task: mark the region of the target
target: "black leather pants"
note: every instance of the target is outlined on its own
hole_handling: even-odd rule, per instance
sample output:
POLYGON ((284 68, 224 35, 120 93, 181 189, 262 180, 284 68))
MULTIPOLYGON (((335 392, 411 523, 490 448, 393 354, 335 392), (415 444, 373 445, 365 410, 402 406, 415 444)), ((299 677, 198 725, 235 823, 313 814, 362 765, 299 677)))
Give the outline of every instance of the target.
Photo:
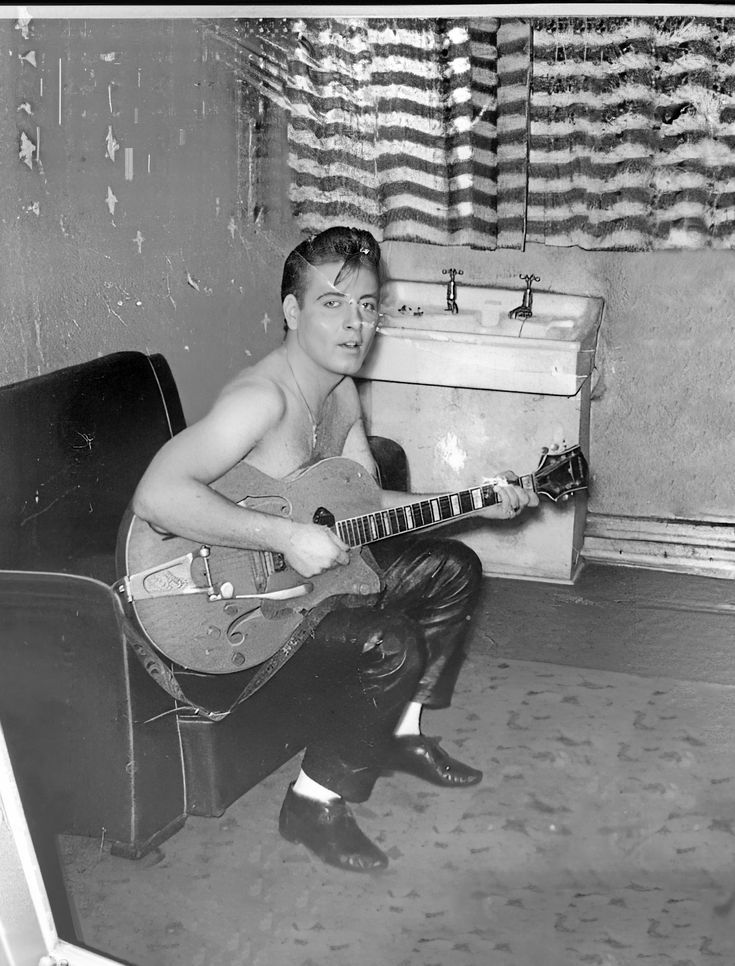
POLYGON ((481 563, 475 552, 459 541, 438 538, 414 537, 391 540, 375 546, 374 555, 383 572, 386 587, 380 605, 384 611, 399 613, 409 617, 421 627, 426 648, 426 662, 424 671, 412 700, 418 701, 429 708, 441 708, 449 706, 458 674, 465 657, 464 646, 480 589, 482 573, 481 563))
POLYGON ((460 542, 431 538, 397 539, 381 544, 375 556, 383 572, 385 588, 377 607, 336 608, 317 626, 314 639, 306 643, 269 685, 284 686, 306 660, 316 672, 315 688, 304 681, 300 699, 303 711, 316 700, 323 704, 303 716, 310 723, 302 768, 310 777, 351 801, 366 801, 381 770, 391 738, 407 703, 414 700, 435 708, 448 706, 464 656, 464 645, 480 586, 481 566, 476 554, 460 542))

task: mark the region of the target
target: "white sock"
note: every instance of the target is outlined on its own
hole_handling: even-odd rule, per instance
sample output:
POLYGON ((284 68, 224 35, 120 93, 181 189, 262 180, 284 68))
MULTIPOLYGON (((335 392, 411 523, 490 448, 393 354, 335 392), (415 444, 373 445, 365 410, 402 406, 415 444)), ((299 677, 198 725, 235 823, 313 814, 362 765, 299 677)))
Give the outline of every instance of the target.
POLYGON ((293 785, 293 791, 301 796, 322 802, 328 802, 338 800, 341 796, 311 779, 302 769, 293 785))
POLYGON ((407 706, 394 732, 395 736, 416 736, 421 734, 420 722, 423 705, 419 702, 410 702, 407 706))

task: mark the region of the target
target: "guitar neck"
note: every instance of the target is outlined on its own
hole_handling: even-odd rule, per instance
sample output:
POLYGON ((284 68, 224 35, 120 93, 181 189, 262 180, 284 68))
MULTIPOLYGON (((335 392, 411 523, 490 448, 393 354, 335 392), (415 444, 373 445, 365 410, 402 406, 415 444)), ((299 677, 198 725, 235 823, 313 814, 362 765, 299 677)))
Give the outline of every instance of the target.
MULTIPOLYGON (((398 535, 440 525, 477 512, 498 502, 499 498, 492 484, 487 483, 476 487, 421 500, 399 507, 377 511, 337 521, 334 528, 338 536, 350 547, 359 547, 398 535)), ((531 490, 535 490, 535 476, 531 474, 520 478, 518 485, 531 490)))

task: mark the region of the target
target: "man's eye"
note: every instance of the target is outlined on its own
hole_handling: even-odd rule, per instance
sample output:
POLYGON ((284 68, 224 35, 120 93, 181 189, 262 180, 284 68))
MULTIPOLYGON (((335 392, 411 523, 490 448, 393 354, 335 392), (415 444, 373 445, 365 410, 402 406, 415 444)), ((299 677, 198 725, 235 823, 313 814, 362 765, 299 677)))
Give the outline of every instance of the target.
POLYGON ((366 301, 361 303, 361 307, 366 313, 375 314, 377 313, 377 304, 371 301, 366 301))

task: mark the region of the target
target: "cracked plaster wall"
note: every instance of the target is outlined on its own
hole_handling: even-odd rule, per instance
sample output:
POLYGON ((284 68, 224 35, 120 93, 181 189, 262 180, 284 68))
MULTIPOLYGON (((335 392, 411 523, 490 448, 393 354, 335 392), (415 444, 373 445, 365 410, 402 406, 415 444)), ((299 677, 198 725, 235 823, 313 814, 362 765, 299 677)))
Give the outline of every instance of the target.
POLYGON ((260 357, 282 338, 278 298, 282 244, 255 224, 248 207, 252 130, 240 104, 236 75, 228 56, 196 21, 50 19, 27 22, 0 20, 0 283, 3 291, 1 383, 5 384, 111 352, 131 349, 163 353, 171 364, 189 421, 203 414, 222 382, 253 358, 260 357))

